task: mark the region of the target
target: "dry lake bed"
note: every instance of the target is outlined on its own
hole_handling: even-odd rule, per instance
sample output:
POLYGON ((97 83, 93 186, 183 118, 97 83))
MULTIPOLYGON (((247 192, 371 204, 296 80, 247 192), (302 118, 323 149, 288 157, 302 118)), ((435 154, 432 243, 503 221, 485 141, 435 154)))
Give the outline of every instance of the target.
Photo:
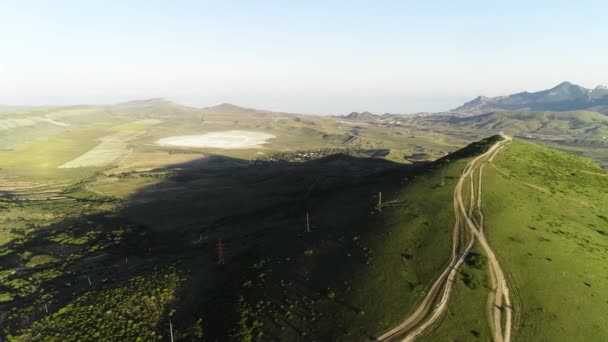
POLYGON ((232 131, 226 131, 214 132, 198 135, 174 136, 160 139, 156 143, 157 145, 164 146, 195 147, 204 147, 224 149, 235 149, 258 148, 263 146, 270 139, 276 138, 270 134, 258 132, 248 131, 230 130, 232 131))

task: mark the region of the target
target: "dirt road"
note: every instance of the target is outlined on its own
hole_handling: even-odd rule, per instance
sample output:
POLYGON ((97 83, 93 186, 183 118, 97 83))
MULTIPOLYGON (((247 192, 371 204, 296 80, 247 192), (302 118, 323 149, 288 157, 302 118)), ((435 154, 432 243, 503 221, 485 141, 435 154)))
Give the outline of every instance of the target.
POLYGON ((512 317, 512 308, 507 281, 500 265, 483 232, 484 217, 481 209, 482 199, 482 175, 485 164, 492 161, 498 152, 507 144, 511 142, 511 138, 503 135, 503 139, 467 164, 455 188, 453 196, 455 219, 453 235, 452 257, 447 267, 433 284, 414 312, 404 321, 378 338, 379 341, 392 341, 396 340, 413 341, 438 323, 445 313, 450 299, 459 269, 476 241, 478 241, 488 259, 492 288, 488 300, 488 317, 495 342, 509 342, 511 337, 512 317), (463 197, 464 187, 468 182, 469 188, 469 203, 468 208, 464 203, 463 197))

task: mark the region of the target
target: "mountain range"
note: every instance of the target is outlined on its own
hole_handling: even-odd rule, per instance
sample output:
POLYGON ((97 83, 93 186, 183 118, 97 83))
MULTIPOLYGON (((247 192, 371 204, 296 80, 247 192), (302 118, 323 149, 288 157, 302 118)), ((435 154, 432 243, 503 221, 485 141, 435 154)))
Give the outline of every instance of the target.
POLYGON ((593 89, 589 89, 569 82, 564 82, 550 89, 536 92, 522 92, 505 96, 491 97, 480 96, 450 111, 452 112, 471 115, 500 111, 566 111, 583 110, 599 112, 604 114, 608 114, 608 87, 600 85, 593 89))

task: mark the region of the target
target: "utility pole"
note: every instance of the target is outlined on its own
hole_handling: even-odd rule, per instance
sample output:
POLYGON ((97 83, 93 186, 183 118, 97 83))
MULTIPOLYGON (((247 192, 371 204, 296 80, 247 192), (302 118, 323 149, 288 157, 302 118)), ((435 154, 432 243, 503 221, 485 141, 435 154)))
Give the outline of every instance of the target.
POLYGON ((169 322, 170 324, 170 338, 171 342, 174 342, 173 332, 171 319, 169 322))
POLYGON ((224 246, 221 240, 222 239, 219 239, 216 248, 217 256, 218 260, 218 264, 222 264, 223 265, 225 263, 224 258, 224 246))
POLYGON ((309 214, 307 210, 306 213, 306 231, 309 232, 310 232, 310 227, 309 214))
POLYGON ((45 311, 48 315, 48 308, 46 302, 44 305, 45 311))
POLYGON ((379 192, 378 203, 378 208, 381 209, 382 203, 382 192, 379 192))

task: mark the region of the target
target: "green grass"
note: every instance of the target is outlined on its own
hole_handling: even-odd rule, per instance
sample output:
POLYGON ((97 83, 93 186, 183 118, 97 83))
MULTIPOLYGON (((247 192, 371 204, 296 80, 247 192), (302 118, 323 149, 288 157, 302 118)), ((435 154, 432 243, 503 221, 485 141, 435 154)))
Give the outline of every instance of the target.
POLYGON ((110 336, 117 340, 144 341, 161 341, 166 340, 169 334, 168 329, 160 331, 161 320, 166 320, 167 325, 172 313, 168 310, 169 306, 175 299, 175 294, 179 285, 183 280, 183 276, 179 275, 173 267, 152 273, 133 277, 128 282, 106 290, 88 292, 55 312, 34 323, 29 328, 21 330, 13 336, 8 335, 8 341, 78 341, 104 339, 110 336))
POLYGON ((36 255, 31 257, 25 265, 27 267, 34 267, 47 264, 52 263, 57 261, 57 258, 54 257, 49 255, 36 255))
POLYGON ((83 236, 75 237, 67 233, 61 233, 53 236, 49 238, 49 242, 50 241, 62 244, 83 245, 87 243, 99 233, 92 231, 83 236))
POLYGON ((504 267, 508 270, 517 289, 517 299, 524 305, 515 308, 518 321, 515 337, 518 341, 542 340, 551 341, 570 341, 574 340, 595 341, 605 340, 608 335, 608 322, 605 314, 608 310, 608 284, 606 260, 608 252, 608 195, 605 190, 608 186, 608 174, 589 161, 520 141, 516 140, 495 159, 496 168, 487 167, 484 182, 484 203, 487 222, 487 234, 504 267))
POLYGON ((491 287, 490 279, 485 264, 464 263, 462 267, 456 284, 454 288, 453 297, 449 304, 447 313, 436 329, 426 338, 430 341, 489 341, 492 337, 486 316, 488 293, 491 287))
POLYGON ((4 292, 0 293, 0 302, 8 302, 12 300, 13 300, 14 297, 9 293, 4 292))
MULTIPOLYGON (((608 219, 608 196, 604 190, 608 184, 608 174, 592 162, 526 142, 515 140, 510 146, 504 149, 484 171, 484 195, 483 203, 486 220, 486 233, 512 283, 511 293, 516 321, 513 341, 603 341, 608 334, 604 313, 608 307, 608 282, 605 276, 607 268, 604 261, 608 253, 608 219)), ((490 336, 486 315, 486 306, 490 282, 485 271, 478 267, 483 264, 479 260, 464 265, 446 316, 427 339, 431 341, 461 340, 480 341, 488 340, 490 336)))
POLYGON ((1 175, 13 178, 18 176, 19 180, 32 181, 45 181, 49 179, 56 181, 60 179, 76 179, 87 176, 91 173, 91 169, 84 170, 80 169, 57 169, 57 167, 83 154, 100 143, 95 139, 104 135, 106 130, 95 128, 86 128, 72 131, 59 135, 34 140, 9 151, 0 151, 0 160, 2 164, 1 175))

